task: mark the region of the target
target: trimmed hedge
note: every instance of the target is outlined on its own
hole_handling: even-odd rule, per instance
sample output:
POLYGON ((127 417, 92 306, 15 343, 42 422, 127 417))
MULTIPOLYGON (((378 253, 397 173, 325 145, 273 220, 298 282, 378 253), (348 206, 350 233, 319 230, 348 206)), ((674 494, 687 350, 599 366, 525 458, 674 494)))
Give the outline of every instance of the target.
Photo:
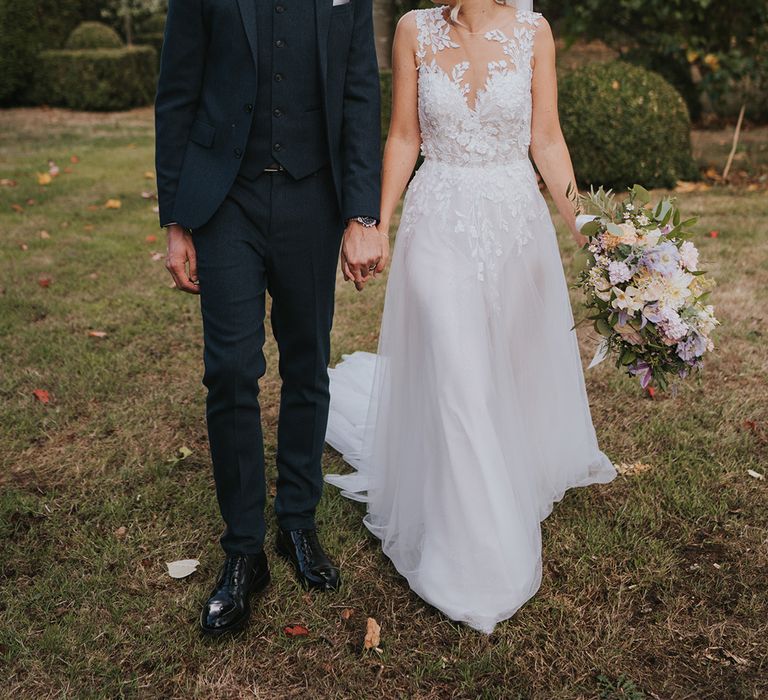
POLYGON ((672 187, 679 179, 695 179, 697 171, 692 155, 690 137, 690 118, 685 102, 677 91, 659 75, 622 61, 608 63, 582 67, 564 75, 559 83, 559 99, 561 123, 569 148, 578 180, 581 185, 601 185, 618 189, 637 183, 647 187, 672 187))
POLYGON ((79 110, 102 111, 122 110, 151 103, 155 96, 157 73, 157 57, 154 48, 147 46, 136 46, 117 49, 90 49, 75 51, 64 50, 44 51, 39 55, 36 85, 36 96, 40 102, 79 110))
POLYGON ((134 45, 143 45, 152 46, 155 50, 157 55, 158 61, 156 68, 158 75, 160 66, 159 64, 164 38, 164 33, 155 33, 153 34, 141 34, 134 37, 134 45))
POLYGON ((117 32, 111 27, 100 22, 83 22, 74 29, 70 35, 65 45, 65 49, 72 50, 109 48, 121 48, 123 45, 123 41, 117 32))
POLYGON ((70 33, 82 20, 99 18, 101 3, 94 0, 0 0, 0 104, 23 104, 29 102, 37 54, 44 49, 54 49, 62 47, 70 33))

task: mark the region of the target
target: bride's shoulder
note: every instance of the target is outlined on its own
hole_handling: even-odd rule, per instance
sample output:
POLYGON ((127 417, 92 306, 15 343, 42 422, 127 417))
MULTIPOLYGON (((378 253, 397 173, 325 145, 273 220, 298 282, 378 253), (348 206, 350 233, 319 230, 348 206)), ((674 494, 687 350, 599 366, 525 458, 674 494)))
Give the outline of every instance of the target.
POLYGON ((548 25, 548 23, 541 13, 530 10, 521 10, 519 9, 515 11, 519 22, 536 27, 543 25, 548 25))
POLYGON ((403 35, 414 36, 427 30, 440 21, 443 17, 442 6, 414 9, 404 13, 397 23, 396 29, 396 33, 403 35))

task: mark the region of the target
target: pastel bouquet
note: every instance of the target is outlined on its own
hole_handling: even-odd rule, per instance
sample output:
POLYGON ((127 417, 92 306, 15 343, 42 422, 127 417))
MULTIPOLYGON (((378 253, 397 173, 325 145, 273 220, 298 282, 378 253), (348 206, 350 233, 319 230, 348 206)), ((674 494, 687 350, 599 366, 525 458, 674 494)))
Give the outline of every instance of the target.
POLYGON ((696 219, 683 220, 673 199, 666 197, 653 206, 648 191, 636 184, 622 200, 602 188, 580 197, 580 202, 596 212, 582 227, 580 232, 589 239, 585 247, 588 259, 587 266, 580 275, 578 285, 585 291, 585 302, 595 329, 603 338, 591 367, 611 355, 616 356, 616 367, 624 367, 629 374, 638 378, 643 389, 654 387, 666 389, 672 376, 684 377, 701 368, 703 356, 714 349, 712 334, 718 322, 714 315, 714 308, 708 301, 713 281, 699 269, 699 252, 690 238, 690 227, 696 219))

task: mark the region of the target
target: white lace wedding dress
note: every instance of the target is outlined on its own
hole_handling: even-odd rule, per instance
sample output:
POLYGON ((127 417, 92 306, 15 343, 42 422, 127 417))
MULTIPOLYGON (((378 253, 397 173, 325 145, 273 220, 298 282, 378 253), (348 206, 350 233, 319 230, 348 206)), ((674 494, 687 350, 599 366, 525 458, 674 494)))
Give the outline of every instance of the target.
POLYGON ((532 46, 540 14, 509 9, 499 27, 458 44, 458 34, 438 7, 414 12, 418 30, 418 106, 425 160, 408 187, 392 260, 377 354, 355 352, 331 371, 331 404, 327 440, 356 471, 325 478, 350 498, 367 502, 366 526, 382 541, 383 550, 418 595, 453 619, 489 633, 499 621, 509 617, 537 591, 541 578, 541 522, 568 488, 612 480, 617 472, 598 447, 589 409, 569 299, 553 226, 530 161, 532 46))

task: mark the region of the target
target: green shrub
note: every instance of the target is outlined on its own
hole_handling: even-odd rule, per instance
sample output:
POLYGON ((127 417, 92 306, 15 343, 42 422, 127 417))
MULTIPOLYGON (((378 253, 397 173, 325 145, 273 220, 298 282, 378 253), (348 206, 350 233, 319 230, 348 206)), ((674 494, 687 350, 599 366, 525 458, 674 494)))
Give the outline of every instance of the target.
POLYGON ((620 60, 604 64, 584 66, 562 76, 559 87, 560 118, 579 183, 583 185, 601 185, 618 189, 635 183, 650 187, 671 187, 680 179, 696 178, 696 170, 691 151, 689 114, 685 103, 677 91, 659 75, 620 60))
POLYGON ((35 67, 36 57, 41 50, 61 48, 72 30, 81 20, 96 18, 99 12, 98 4, 91 0, 0 0, 0 104, 16 104, 30 102, 28 92, 35 67))
POLYGON ((150 34, 162 34, 165 28, 166 18, 166 14, 155 14, 144 20, 140 25, 140 33, 145 35, 150 34))
POLYGON ((80 110, 104 111, 121 110, 148 104, 154 99, 157 75, 157 59, 155 50, 148 46, 135 46, 118 49, 54 50, 42 52, 39 57, 36 85, 38 101, 80 110))
POLYGON ((122 40, 116 31, 107 25, 100 22, 83 22, 74 29, 70 35, 66 43, 65 48, 71 50, 110 48, 121 48, 123 44, 122 40))
POLYGON ((160 59, 164 38, 164 33, 157 33, 155 34, 143 34, 137 35, 134 39, 134 45, 143 45, 152 46, 155 50, 158 58, 158 62, 156 68, 157 73, 159 74, 160 63, 160 59))
POLYGON ((382 69, 380 73, 381 99, 381 122, 382 150, 386 140, 390 122, 392 98, 392 71, 388 69, 382 69))

